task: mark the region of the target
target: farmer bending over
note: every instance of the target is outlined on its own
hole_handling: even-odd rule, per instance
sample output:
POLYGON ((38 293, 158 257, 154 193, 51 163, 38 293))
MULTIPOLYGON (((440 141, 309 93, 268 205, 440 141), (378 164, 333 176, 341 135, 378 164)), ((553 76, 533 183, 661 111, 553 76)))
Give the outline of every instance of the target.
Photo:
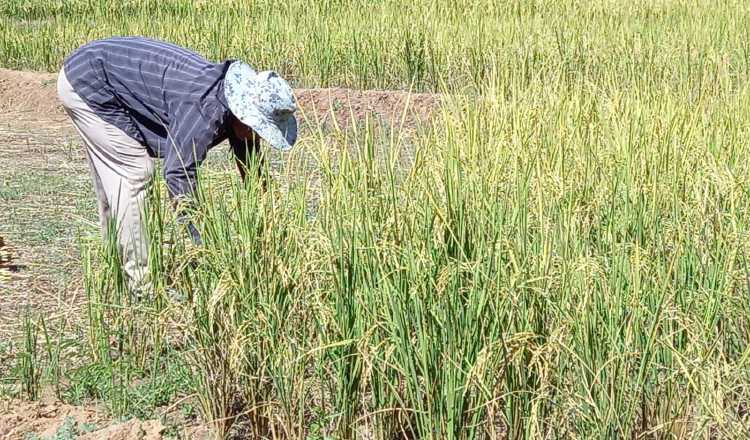
MULTIPOLYGON (((154 170, 154 158, 164 158, 163 170, 170 195, 174 201, 190 196, 196 188, 196 171, 210 149, 227 138, 234 153, 239 171, 244 180, 249 156, 258 153, 261 138, 277 149, 288 150, 295 142, 297 134, 296 106, 290 85, 273 71, 256 72, 244 62, 229 60, 215 64, 187 49, 169 43, 138 37, 122 37, 91 42, 74 51, 65 61, 58 79, 59 98, 84 142, 97 199, 102 231, 106 237, 108 221, 115 220, 119 245, 130 289, 142 288, 147 267, 148 253, 142 214, 146 191, 154 170)), ((189 225, 194 241, 200 241, 196 229, 189 225)))

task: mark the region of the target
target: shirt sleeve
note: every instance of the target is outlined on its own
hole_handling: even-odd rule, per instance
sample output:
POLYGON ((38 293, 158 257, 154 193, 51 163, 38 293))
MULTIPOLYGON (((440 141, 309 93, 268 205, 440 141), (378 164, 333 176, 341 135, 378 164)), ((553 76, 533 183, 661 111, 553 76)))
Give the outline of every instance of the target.
POLYGON ((164 174, 170 195, 173 199, 192 195, 196 187, 197 168, 204 161, 216 135, 217 125, 211 121, 216 119, 206 114, 195 102, 184 102, 177 105, 171 113, 173 117, 169 125, 168 144, 164 156, 164 174))

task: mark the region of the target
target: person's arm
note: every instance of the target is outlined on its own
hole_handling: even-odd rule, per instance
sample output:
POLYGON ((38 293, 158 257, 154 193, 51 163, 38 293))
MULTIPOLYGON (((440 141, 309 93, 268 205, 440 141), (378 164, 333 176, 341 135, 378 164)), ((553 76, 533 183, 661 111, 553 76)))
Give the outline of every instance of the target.
MULTIPOLYGON (((177 208, 183 203, 193 204, 197 181, 197 168, 205 159, 215 133, 200 111, 190 103, 184 103, 174 109, 175 119, 170 123, 168 143, 164 155, 164 176, 173 205, 177 208)), ((200 234, 184 212, 178 212, 178 220, 186 223, 193 240, 197 244, 201 243, 200 234)))
POLYGON ((257 158, 257 174, 265 190, 265 179, 263 179, 263 157, 260 148, 260 141, 257 136, 252 140, 239 139, 233 134, 229 134, 229 142, 233 152, 238 170, 243 182, 245 182, 247 174, 254 158, 257 158))

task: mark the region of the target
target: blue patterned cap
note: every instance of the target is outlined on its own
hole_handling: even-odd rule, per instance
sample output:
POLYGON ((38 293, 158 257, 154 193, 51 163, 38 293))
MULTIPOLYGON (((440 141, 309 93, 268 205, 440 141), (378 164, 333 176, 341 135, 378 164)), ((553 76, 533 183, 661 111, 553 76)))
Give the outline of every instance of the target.
POLYGON ((297 139, 297 121, 293 113, 298 109, 290 85, 274 71, 266 71, 257 73, 246 63, 239 61, 234 61, 226 72, 224 92, 230 111, 243 123, 251 128, 262 138, 275 148, 281 150, 290 150, 297 139))

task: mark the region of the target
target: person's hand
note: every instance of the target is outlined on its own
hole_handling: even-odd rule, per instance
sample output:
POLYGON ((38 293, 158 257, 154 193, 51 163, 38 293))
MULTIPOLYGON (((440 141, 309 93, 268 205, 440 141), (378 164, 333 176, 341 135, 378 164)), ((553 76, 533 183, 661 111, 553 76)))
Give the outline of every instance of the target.
POLYGON ((203 243, 200 234, 198 230, 192 222, 188 222, 187 227, 188 230, 192 241, 195 246, 202 246, 203 243))

